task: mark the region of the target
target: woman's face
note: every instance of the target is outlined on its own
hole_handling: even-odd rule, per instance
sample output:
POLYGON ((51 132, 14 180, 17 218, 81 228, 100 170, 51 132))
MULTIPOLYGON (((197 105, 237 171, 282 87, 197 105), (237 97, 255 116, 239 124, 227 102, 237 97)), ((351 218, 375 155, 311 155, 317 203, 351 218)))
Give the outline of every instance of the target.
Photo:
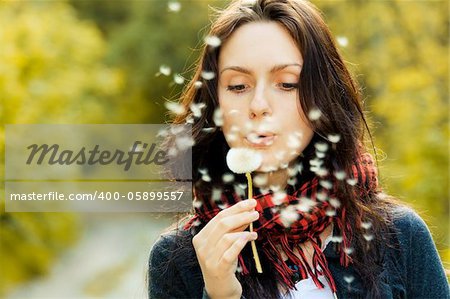
POLYGON ((311 140, 313 133, 307 122, 299 103, 297 85, 303 62, 302 56, 294 41, 286 30, 276 22, 252 22, 239 27, 222 46, 219 58, 219 74, 218 93, 219 103, 223 116, 223 132, 230 147, 243 147, 255 149, 262 154, 263 162, 258 171, 271 171, 285 167, 301 153, 311 140))

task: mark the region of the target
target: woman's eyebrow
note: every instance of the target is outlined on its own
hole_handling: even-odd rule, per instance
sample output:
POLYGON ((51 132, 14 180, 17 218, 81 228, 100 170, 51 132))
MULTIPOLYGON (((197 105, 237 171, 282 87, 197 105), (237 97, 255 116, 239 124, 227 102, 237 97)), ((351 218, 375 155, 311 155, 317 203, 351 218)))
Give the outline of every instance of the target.
MULTIPOLYGON (((252 74, 252 71, 243 67, 237 66, 230 66, 228 67, 224 67, 220 72, 220 74, 227 70, 232 70, 246 74, 252 74)), ((273 66, 270 70, 270 73, 274 73, 290 66, 297 66, 301 68, 302 68, 302 64, 296 63, 290 63, 286 64, 282 64, 273 66)))

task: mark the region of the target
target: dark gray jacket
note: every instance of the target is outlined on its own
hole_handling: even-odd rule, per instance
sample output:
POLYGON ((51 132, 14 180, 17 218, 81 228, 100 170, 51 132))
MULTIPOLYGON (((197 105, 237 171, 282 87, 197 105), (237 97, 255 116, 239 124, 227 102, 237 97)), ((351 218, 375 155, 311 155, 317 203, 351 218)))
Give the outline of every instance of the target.
MULTIPOLYGON (((413 210, 406 208, 401 208, 394 219, 394 224, 399 232, 398 239, 400 246, 400 250, 386 247, 383 270, 379 276, 380 283, 382 287, 382 299, 395 298, 422 298, 445 299, 450 298, 450 291, 448 282, 444 273, 443 266, 429 231, 425 223, 413 210)), ((173 232, 161 236, 151 249, 149 263, 149 295, 150 299, 189 298, 208 298, 204 288, 204 284, 201 271, 197 261, 194 249, 188 250, 188 255, 185 260, 193 259, 196 263, 190 264, 180 262, 168 268, 166 264, 176 243, 177 236, 173 232)), ((327 246, 324 252, 337 287, 337 298, 365 298, 365 293, 362 287, 361 281, 351 267, 345 268, 340 265, 338 253, 333 246, 327 246), (353 276, 354 280, 349 284, 343 279, 347 276, 353 276)), ((179 231, 183 234, 190 234, 186 231, 179 231)))

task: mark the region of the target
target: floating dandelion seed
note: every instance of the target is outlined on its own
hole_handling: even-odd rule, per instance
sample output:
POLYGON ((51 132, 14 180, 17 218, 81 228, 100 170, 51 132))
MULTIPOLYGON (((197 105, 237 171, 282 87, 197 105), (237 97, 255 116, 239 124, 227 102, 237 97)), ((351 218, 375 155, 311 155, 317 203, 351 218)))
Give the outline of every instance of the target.
POLYGON ((210 127, 208 128, 203 128, 202 131, 208 133, 214 132, 216 129, 215 127, 210 127))
POLYGON ((279 191, 280 189, 281 191, 281 186, 277 184, 278 185, 270 185, 269 189, 270 187, 270 191, 271 190, 275 192, 279 191))
POLYGON ((236 115, 240 113, 239 110, 235 109, 233 109, 229 111, 228 114, 232 116, 236 115))
POLYGON ((326 192, 322 191, 318 193, 317 194, 316 196, 318 200, 323 201, 327 200, 328 196, 326 192))
POLYGON ((337 178, 335 179, 341 180, 345 179, 346 175, 345 171, 337 171, 333 173, 335 174, 333 175, 337 178))
POLYGON ((190 116, 186 117, 186 122, 185 120, 186 124, 193 124, 194 122, 194 117, 193 119, 192 115, 188 115, 190 116))
POLYGON ((219 188, 213 188, 212 192, 212 196, 211 196, 213 201, 218 202, 222 201, 221 200, 222 190, 219 188))
POLYGON ((289 185, 294 186, 297 182, 297 178, 293 177, 294 178, 289 178, 287 182, 289 185))
POLYGON ((342 46, 342 47, 346 47, 348 44, 348 38, 344 36, 338 36, 337 39, 338 44, 342 46))
POLYGON ((191 224, 195 227, 196 226, 199 226, 201 223, 201 221, 197 219, 198 220, 196 220, 191 224))
POLYGON ((328 170, 324 168, 318 167, 320 168, 314 167, 313 171, 318 175, 318 176, 323 177, 327 175, 328 175, 328 170))
POLYGON ((179 150, 185 150, 193 146, 195 143, 192 137, 190 136, 180 136, 175 139, 175 141, 176 145, 179 150))
POLYGON ((288 163, 281 163, 279 167, 281 169, 287 169, 289 165, 288 163))
POLYGON ((202 180, 206 182, 210 182, 211 181, 211 177, 209 175, 205 174, 206 175, 202 175, 202 180))
POLYGON ((349 284, 353 282, 354 280, 354 276, 344 276, 344 280, 349 284))
POLYGON ((280 215, 280 219, 283 224, 286 228, 291 226, 299 217, 299 215, 293 205, 290 205, 285 208, 281 210, 280 215))
POLYGON ((165 102, 165 107, 170 111, 178 115, 185 113, 185 107, 182 105, 178 103, 172 102, 165 102))
POLYGON ((201 75, 203 79, 208 80, 213 80, 211 79, 215 78, 215 73, 211 71, 202 71, 201 75))
POLYGON ((221 41, 219 37, 215 36, 206 36, 204 40, 207 45, 214 48, 219 47, 221 45, 221 41))
POLYGON ((331 241, 337 243, 341 243, 343 241, 343 237, 341 236, 332 236, 330 240, 331 241))
POLYGON ((316 152, 317 159, 318 158, 323 159, 325 157, 325 153, 321 152, 316 152))
POLYGON ((199 173, 201 173, 202 175, 207 174, 208 174, 208 169, 206 168, 200 168, 198 169, 199 173))
POLYGON ((325 213, 327 216, 332 217, 336 215, 336 211, 335 210, 327 209, 325 213))
POLYGON ((197 81, 195 82, 194 83, 194 88, 199 89, 202 87, 203 83, 201 81, 197 81))
POLYGON ((346 180, 347 183, 352 186, 355 186, 357 182, 357 180, 353 178, 354 179, 350 179, 350 178, 346 180))
POLYGON ((201 110, 206 107, 206 105, 205 103, 201 103, 195 104, 197 103, 191 103, 190 108, 190 109, 192 112, 194 117, 198 118, 201 117, 201 110))
POLYGON ((276 205, 280 205, 284 203, 287 195, 285 192, 281 191, 279 192, 275 192, 273 195, 272 199, 274 204, 276 205))
POLYGON ((372 224, 371 222, 361 222, 361 227, 365 229, 367 229, 371 228, 372 224))
POLYGON ((161 65, 159 69, 159 73, 156 75, 162 74, 166 76, 169 76, 171 72, 171 68, 169 66, 165 65, 161 65))
POLYGON ((296 167, 289 167, 287 170, 287 172, 289 177, 293 177, 297 175, 298 171, 298 168, 296 167))
POLYGON ((354 250, 352 250, 354 249, 350 247, 346 247, 343 249, 346 254, 348 255, 352 254, 354 250))
POLYGON ((197 209, 201 207, 203 203, 202 202, 198 200, 194 200, 193 203, 194 208, 198 208, 197 209))
POLYGON ((228 142, 231 142, 236 141, 238 136, 236 135, 238 134, 234 134, 230 133, 231 134, 226 134, 226 138, 228 142))
POLYGON ((159 130, 157 134, 157 137, 167 137, 169 134, 168 130, 165 128, 163 128, 159 130))
POLYGON ((333 186, 332 182, 331 182, 327 180, 321 180, 319 183, 321 186, 327 189, 331 189, 333 186))
POLYGON ((323 163, 323 161, 319 159, 315 158, 310 160, 310 165, 313 166, 320 167, 323 163))
POLYGON ((286 152, 284 151, 279 150, 281 151, 276 152, 274 156, 275 156, 276 159, 280 161, 283 160, 286 154, 286 152))
POLYGON ((168 156, 169 156, 173 157, 177 155, 178 152, 176 148, 173 147, 169 149, 168 152, 168 156))
POLYGON ((229 183, 234 181, 234 175, 230 173, 226 173, 222 175, 222 181, 225 183, 229 183))
POLYGON ((375 235, 369 234, 363 234, 363 238, 364 237, 366 241, 370 241, 373 240, 374 236, 375 235))
POLYGON ((296 208, 300 211, 307 213, 309 213, 317 204, 316 202, 310 199, 305 197, 301 197, 299 200, 299 202, 296 206, 296 208))
POLYGON ((318 120, 321 117, 322 113, 319 109, 315 108, 314 108, 310 110, 308 114, 308 118, 312 121, 318 120))
POLYGON ((241 266, 237 266, 236 271, 236 272, 241 273, 243 270, 241 266))
POLYGON ((181 9, 181 3, 180 3, 176 1, 171 1, 169 2, 168 3, 168 10, 171 12, 179 12, 181 9))
POLYGON ((338 199, 334 198, 330 198, 329 203, 330 201, 331 206, 333 206, 335 208, 339 208, 341 206, 341 202, 338 199))
POLYGON ((337 143, 339 142, 341 137, 340 136, 339 134, 329 134, 328 136, 328 140, 333 143, 337 143))
POLYGON ((222 126, 223 124, 223 116, 222 112, 220 108, 216 108, 213 115, 213 120, 216 126, 222 126))
POLYGON ((316 150, 320 152, 326 152, 328 149, 328 144, 322 142, 318 142, 314 145, 316 149, 316 150))
POLYGON ((247 188, 247 184, 243 183, 239 183, 237 184, 240 189, 245 190, 247 188))
POLYGON ((175 74, 174 77, 174 81, 175 83, 180 85, 184 83, 185 79, 181 75, 177 74, 175 74))
POLYGON ((242 6, 252 7, 253 6, 256 4, 257 0, 242 0, 241 3, 242 6))
POLYGON ((288 140, 287 144, 289 148, 299 148, 301 145, 301 140, 299 136, 295 134, 291 134, 288 136, 288 140))
POLYGON ((253 179, 254 183, 257 185, 261 186, 267 184, 268 180, 268 176, 264 174, 260 174, 256 175, 253 179))

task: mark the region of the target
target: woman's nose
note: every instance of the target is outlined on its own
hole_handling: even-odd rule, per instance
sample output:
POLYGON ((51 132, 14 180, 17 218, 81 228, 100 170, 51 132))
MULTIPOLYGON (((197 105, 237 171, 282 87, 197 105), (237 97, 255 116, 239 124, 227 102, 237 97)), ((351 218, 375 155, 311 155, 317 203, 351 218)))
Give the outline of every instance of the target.
POLYGON ((255 92, 252 99, 251 100, 249 109, 250 115, 250 119, 253 119, 268 116, 272 114, 272 112, 268 99, 268 97, 266 89, 264 86, 260 86, 255 89, 255 92))

